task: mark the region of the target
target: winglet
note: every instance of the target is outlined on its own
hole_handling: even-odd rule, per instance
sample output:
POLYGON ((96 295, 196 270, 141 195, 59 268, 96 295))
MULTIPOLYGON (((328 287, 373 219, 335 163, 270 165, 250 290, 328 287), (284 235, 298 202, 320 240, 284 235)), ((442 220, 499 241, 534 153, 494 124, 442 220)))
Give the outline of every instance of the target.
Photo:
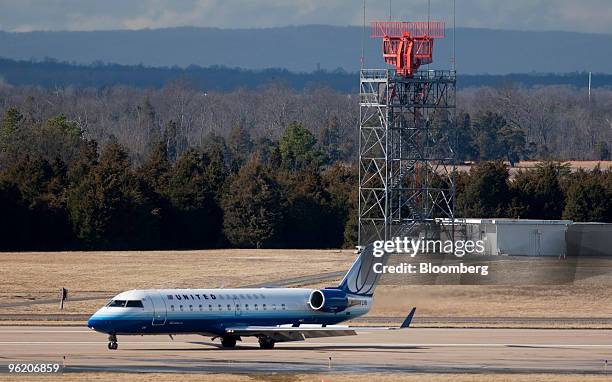
POLYGON ((401 325, 400 328, 401 329, 405 329, 409 327, 411 323, 416 310, 416 307, 413 307, 409 314, 401 325))

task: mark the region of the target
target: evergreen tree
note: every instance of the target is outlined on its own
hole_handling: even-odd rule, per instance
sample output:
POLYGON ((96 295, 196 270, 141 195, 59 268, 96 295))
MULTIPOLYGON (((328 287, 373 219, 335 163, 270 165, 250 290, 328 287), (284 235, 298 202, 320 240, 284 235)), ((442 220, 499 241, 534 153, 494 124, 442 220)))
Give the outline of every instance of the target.
POLYGON ((343 223, 336 224, 330 196, 324 186, 319 172, 317 168, 312 167, 294 172, 284 173, 282 178, 283 200, 283 224, 282 241, 284 246, 294 248, 327 248, 341 245, 340 238, 342 234, 343 223))
POLYGON ((603 172, 598 167, 590 172, 580 170, 576 173, 572 175, 567 188, 565 206, 563 213, 563 218, 583 222, 608 222, 612 223, 612 184, 605 183, 604 179, 612 177, 610 170, 603 172))
POLYGON ((172 169, 168 192, 168 197, 172 206, 171 215, 168 222, 165 226, 165 234, 172 246, 182 248, 199 248, 216 246, 219 240, 222 223, 222 216, 220 208, 216 200, 216 192, 219 186, 218 181, 218 170, 212 165, 208 156, 193 149, 189 149, 180 157, 172 169))
POLYGON ((62 136, 74 138, 81 138, 82 133, 76 122, 72 121, 69 121, 65 115, 61 114, 61 115, 51 118, 46 123, 45 127, 50 133, 62 136))
POLYGON ((497 143, 502 154, 512 167, 513 166, 524 156, 526 142, 525 133, 521 130, 515 129, 505 124, 497 133, 497 143))
POLYGON ((230 160, 232 172, 237 172, 242 165, 247 161, 252 152, 254 145, 249 132, 241 122, 240 124, 234 125, 231 129, 228 136, 228 147, 231 158, 230 160))
POLYGON ((12 182, 0 179, 0 251, 17 250, 22 250, 28 247, 30 229, 29 224, 29 213, 17 186, 12 182))
POLYGON ((326 170, 323 174, 323 181, 326 189, 330 196, 330 220, 328 224, 331 238, 330 243, 330 247, 339 247, 341 246, 349 248, 357 245, 358 225, 358 194, 356 186, 358 182, 357 168, 355 168, 336 163, 326 170))
POLYGON ((509 161, 512 166, 525 154, 526 140, 525 135, 523 131, 510 127, 507 123, 504 117, 496 113, 488 111, 478 116, 474 125, 474 141, 478 148, 480 160, 493 160, 504 159, 509 161))
POLYGON ((242 247, 253 247, 260 248, 268 245, 278 232, 281 224, 280 198, 277 183, 260 162, 259 158, 253 156, 232 179, 229 185, 228 191, 223 199, 224 225, 225 235, 232 245, 242 247))
POLYGON ((471 118, 468 113, 464 113, 459 119, 459 123, 456 132, 457 137, 455 146, 457 154, 457 159, 461 161, 474 160, 477 158, 479 153, 474 141, 475 133, 471 122, 471 118))
POLYGON ((458 216, 474 218, 481 218, 504 217, 507 208, 510 202, 510 196, 508 184, 508 168, 502 161, 495 161, 493 162, 482 162, 471 168, 469 174, 460 178, 461 183, 458 187, 459 191, 457 197, 457 208, 458 216))
POLYGON ((39 156, 33 157, 26 155, 6 169, 3 177, 14 184, 18 189, 25 210, 26 218, 29 222, 28 242, 24 244, 27 249, 60 249, 65 247, 71 239, 71 227, 68 219, 65 200, 66 174, 67 170, 65 164, 57 158, 52 163, 39 156))
POLYGON ((158 222, 156 217, 153 213, 154 209, 142 184, 132 171, 130 161, 126 152, 117 142, 111 142, 105 147, 100 156, 99 163, 93 166, 87 175, 69 191, 68 202, 68 207, 73 227, 78 238, 86 245, 93 248, 109 248, 118 249, 155 247, 158 242, 158 222))
POLYGON ((167 145, 163 142, 158 142, 151 150, 148 157, 139 170, 139 174, 142 180, 148 184, 155 192, 161 195, 167 195, 170 177, 171 167, 167 152, 167 145))
POLYGON ((283 168, 290 170, 295 170, 304 169, 313 166, 320 166, 322 162, 322 155, 317 146, 317 141, 313 134, 309 131, 301 124, 294 122, 287 127, 278 141, 278 146, 283 168))
POLYGON ((545 219, 553 220, 562 218, 564 206, 564 193, 561 186, 561 179, 569 174, 569 166, 553 162, 546 162, 541 164, 534 170, 519 172, 511 183, 511 191, 514 196, 510 206, 509 216, 516 218, 545 219))

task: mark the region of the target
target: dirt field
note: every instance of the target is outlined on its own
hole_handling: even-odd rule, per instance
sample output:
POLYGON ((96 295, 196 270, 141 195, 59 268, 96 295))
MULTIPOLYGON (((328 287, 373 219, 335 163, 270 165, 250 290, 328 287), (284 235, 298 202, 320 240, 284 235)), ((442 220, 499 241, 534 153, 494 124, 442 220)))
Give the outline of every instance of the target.
MULTIPOLYGON (((54 315, 68 319, 73 315, 90 315, 109 298, 120 291, 138 288, 242 286, 328 272, 346 271, 354 259, 353 251, 277 250, 216 250, 210 251, 162 252, 120 252, 0 253, 0 315, 15 314, 54 315), (57 290, 62 286, 68 288, 72 299, 95 297, 84 301, 68 300, 64 310, 60 312, 57 303, 57 290), (48 303, 17 306, 1 306, 8 303, 23 302, 48 299, 48 303)), ((438 317, 561 317, 612 318, 612 278, 609 274, 584 279, 572 285, 554 286, 465 286, 443 285, 411 286, 379 286, 370 316, 402 317, 414 306, 418 306, 418 316, 438 317)), ((336 281, 326 281, 308 285, 317 287, 335 285, 336 281)), ((15 324, 20 320, 13 318, 5 318, 4 324, 15 324)), ((467 325, 486 326, 478 323, 467 325)), ((550 324, 559 328, 558 323, 550 324)))

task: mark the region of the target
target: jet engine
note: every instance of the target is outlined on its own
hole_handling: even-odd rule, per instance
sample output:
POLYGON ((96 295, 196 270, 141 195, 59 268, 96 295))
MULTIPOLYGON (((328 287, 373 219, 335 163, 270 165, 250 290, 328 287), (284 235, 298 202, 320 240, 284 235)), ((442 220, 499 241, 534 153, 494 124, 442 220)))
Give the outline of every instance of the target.
POLYGON ((314 290, 311 293, 308 302, 309 306, 315 311, 330 312, 335 313, 344 311, 349 305, 349 299, 347 295, 344 291, 337 289, 333 289, 314 290))

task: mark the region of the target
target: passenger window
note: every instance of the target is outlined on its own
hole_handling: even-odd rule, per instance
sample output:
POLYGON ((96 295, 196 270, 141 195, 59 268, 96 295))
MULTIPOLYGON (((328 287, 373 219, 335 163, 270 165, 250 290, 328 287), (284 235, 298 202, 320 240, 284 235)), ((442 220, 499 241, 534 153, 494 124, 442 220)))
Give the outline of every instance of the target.
POLYGON ((218 306, 219 311, 222 311, 222 306, 220 303, 218 306))
POLYGON ((249 305, 247 304, 245 304, 245 310, 248 310, 249 309, 249 305))
POLYGON ((282 310, 285 310, 286 306, 285 304, 282 304, 282 310))
POLYGON ((171 311, 174 311, 175 310, 174 305, 171 305, 171 311))
POLYGON ((231 311, 231 306, 229 303, 227 306, 227 310, 230 311, 231 311))
POLYGON ((266 310, 266 304, 261 305, 263 306, 263 310, 266 310))
POLYGON ((239 309, 240 311, 240 305, 238 304, 235 305, 236 307, 237 312, 239 309))
POLYGON ((193 305, 189 305, 190 312, 191 311, 193 311, 193 305))
POLYGON ((138 300, 128 300, 126 304, 126 307, 143 308, 143 304, 142 301, 138 300))
POLYGON ((254 306, 256 311, 257 309, 258 311, 258 304, 256 304, 254 306))
POLYGON ((276 310, 276 304, 272 304, 273 310, 276 310))
POLYGON ((209 311, 212 311, 212 305, 209 305, 209 311))
POLYGON ((183 311, 183 305, 180 305, 180 311, 183 311))
POLYGON ((202 311, 203 310, 203 306, 201 305, 199 305, 199 310, 202 311))

